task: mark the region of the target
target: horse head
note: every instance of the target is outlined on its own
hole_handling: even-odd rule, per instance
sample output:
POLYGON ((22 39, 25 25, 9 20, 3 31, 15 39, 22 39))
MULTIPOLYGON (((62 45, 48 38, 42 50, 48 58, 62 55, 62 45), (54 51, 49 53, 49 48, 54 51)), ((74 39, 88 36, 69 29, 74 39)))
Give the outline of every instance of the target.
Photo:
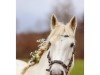
POLYGON ((75 34, 77 26, 76 18, 74 17, 72 17, 70 21, 65 25, 61 22, 58 21, 55 15, 52 15, 51 20, 51 30, 52 30, 50 35, 49 35, 48 39, 51 44, 50 48, 49 49, 48 57, 50 69, 49 68, 50 74, 51 75, 67 75, 70 68, 72 64, 73 60, 74 47, 75 43, 75 34))

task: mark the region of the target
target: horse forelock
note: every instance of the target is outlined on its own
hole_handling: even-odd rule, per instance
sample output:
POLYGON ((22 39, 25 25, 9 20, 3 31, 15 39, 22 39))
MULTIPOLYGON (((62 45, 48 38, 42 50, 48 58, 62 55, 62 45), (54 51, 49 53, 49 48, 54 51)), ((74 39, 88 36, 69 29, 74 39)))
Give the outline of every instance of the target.
POLYGON ((51 42, 53 42, 53 43, 57 41, 58 39, 59 41, 59 36, 63 35, 64 33, 71 36, 75 36, 74 35, 70 27, 69 28, 69 23, 67 23, 67 25, 62 24, 64 23, 59 22, 57 26, 56 25, 55 29, 53 29, 47 39, 51 42))

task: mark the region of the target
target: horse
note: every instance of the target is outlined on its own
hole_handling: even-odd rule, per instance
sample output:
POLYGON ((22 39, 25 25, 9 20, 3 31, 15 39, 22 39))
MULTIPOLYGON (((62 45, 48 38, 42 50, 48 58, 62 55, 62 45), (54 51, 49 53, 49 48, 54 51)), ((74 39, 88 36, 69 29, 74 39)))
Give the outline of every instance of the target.
POLYGON ((18 60, 17 58, 16 63, 16 75, 21 75, 22 70, 26 67, 27 67, 28 64, 25 62, 21 60, 18 60))
MULTIPOLYGON (((74 65, 74 54, 75 38, 75 34, 77 26, 77 21, 74 15, 66 25, 61 22, 59 22, 55 15, 52 15, 51 18, 51 32, 47 39, 48 42, 49 40, 50 46, 47 51, 45 51, 41 57, 40 61, 33 66, 29 67, 23 75, 69 75, 74 65)), ((21 73, 20 75, 22 75, 21 73)))

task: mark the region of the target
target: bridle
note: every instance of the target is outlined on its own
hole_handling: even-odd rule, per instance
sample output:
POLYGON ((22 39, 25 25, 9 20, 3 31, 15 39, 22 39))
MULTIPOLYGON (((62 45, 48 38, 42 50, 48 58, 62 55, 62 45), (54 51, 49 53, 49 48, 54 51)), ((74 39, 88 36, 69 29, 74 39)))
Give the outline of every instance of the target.
POLYGON ((60 65, 65 69, 66 73, 66 75, 67 75, 72 64, 73 60, 73 56, 75 52, 75 50, 73 50, 71 58, 69 64, 67 65, 63 62, 60 60, 53 60, 52 62, 50 55, 50 51, 49 51, 47 56, 49 64, 49 69, 47 69, 45 70, 50 72, 50 70, 53 64, 55 64, 55 63, 60 65))

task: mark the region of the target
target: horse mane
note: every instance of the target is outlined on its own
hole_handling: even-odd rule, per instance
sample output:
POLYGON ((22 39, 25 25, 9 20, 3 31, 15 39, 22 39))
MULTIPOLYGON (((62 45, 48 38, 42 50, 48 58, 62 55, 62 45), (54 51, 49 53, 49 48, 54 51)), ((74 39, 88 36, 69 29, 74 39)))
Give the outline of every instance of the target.
POLYGON ((40 39, 36 41, 41 43, 37 46, 39 47, 37 51, 36 49, 35 52, 31 52, 30 55, 31 55, 31 59, 29 61, 27 66, 22 70, 21 74, 23 75, 26 71, 28 69, 32 66, 39 62, 40 60, 40 59, 45 51, 49 49, 50 45, 49 41, 47 41, 44 39, 40 39))
POLYGON ((41 43, 37 46, 39 47, 37 51, 36 49, 35 52, 31 52, 30 54, 32 57, 30 63, 32 62, 37 63, 39 62, 41 57, 45 51, 49 49, 50 44, 48 40, 47 42, 45 39, 40 39, 36 41, 41 43))

